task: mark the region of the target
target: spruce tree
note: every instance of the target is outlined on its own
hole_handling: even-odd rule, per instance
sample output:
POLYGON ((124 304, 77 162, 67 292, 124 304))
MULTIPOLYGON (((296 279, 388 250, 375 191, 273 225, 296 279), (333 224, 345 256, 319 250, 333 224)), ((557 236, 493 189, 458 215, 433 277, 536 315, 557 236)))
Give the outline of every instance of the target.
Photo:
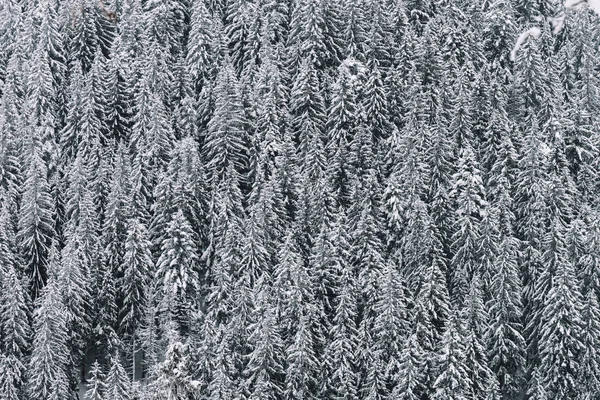
POLYGON ((126 372, 120 361, 119 357, 115 354, 110 360, 110 367, 105 380, 105 398, 108 398, 118 400, 131 400, 133 396, 132 395, 131 384, 126 372))
POLYGON ((139 328, 142 323, 146 310, 148 299, 148 293, 154 269, 154 265, 150 249, 150 244, 145 226, 137 219, 131 219, 128 223, 128 233, 125 242, 125 252, 121 268, 122 274, 116 290, 121 301, 121 307, 119 315, 119 323, 120 331, 129 337, 127 344, 131 343, 130 352, 135 368, 135 355, 138 350, 139 328))
POLYGON ((191 309, 196 305, 199 281, 198 259, 197 248, 192 239, 192 228, 180 209, 175 214, 167 227, 165 240, 161 243, 161 252, 157 262, 156 278, 162 288, 162 295, 161 306, 169 320, 177 323, 179 328, 184 331, 188 328, 191 309))
POLYGON ((215 111, 209 123, 204 149, 204 156, 209 182, 213 185, 218 184, 230 167, 238 174, 243 174, 248 167, 247 162, 247 155, 244 150, 248 142, 245 117, 241 96, 239 84, 231 65, 225 64, 216 79, 216 85, 214 90, 215 102, 215 111))
POLYGON ((54 247, 50 250, 49 271, 49 280, 36 302, 36 308, 33 316, 34 324, 33 328, 34 334, 32 353, 29 364, 27 393, 29 399, 42 399, 69 398, 70 394, 69 379, 69 370, 70 352, 68 344, 68 311, 65 306, 58 274, 60 267, 60 260, 57 251, 54 247))
POLYGON ((505 237, 500 245, 499 253, 495 263, 495 268, 493 272, 491 286, 491 297, 488 303, 490 320, 491 324, 488 331, 487 340, 489 363, 491 369, 496 374, 501 395, 505 397, 514 396, 522 390, 523 379, 525 372, 525 341, 523 337, 521 292, 522 288, 519 276, 517 260, 516 243, 511 237, 505 237))
POLYGON ((442 338, 440 347, 436 360, 436 367, 437 377, 434 384, 434 391, 431 398, 438 400, 447 399, 466 399, 470 398, 469 389, 473 383, 472 383, 466 363, 465 344, 464 337, 461 333, 462 329, 461 325, 462 321, 457 312, 453 311, 446 330, 442 338))
POLYGON ((29 311, 27 307, 28 303, 25 289, 17 274, 14 266, 9 264, 2 273, 0 282, 3 294, 0 305, 0 330, 2 337, 1 343, 2 354, 0 361, 0 365, 3 371, 0 381, 0 388, 2 392, 1 398, 8 400, 15 400, 22 397, 27 387, 25 377, 26 358, 31 348, 31 329, 28 318, 29 311))
POLYGON ((22 196, 19 213, 18 233, 17 237, 20 249, 27 267, 27 273, 30 278, 34 298, 45 283, 47 276, 48 261, 50 244, 54 234, 54 222, 53 224, 55 205, 50 193, 47 165, 43 159, 40 140, 36 133, 31 133, 27 139, 25 150, 27 155, 26 162, 25 178, 22 188, 22 196))
POLYGON ((90 378, 86 385, 86 390, 84 398, 86 400, 104 400, 106 395, 106 388, 105 377, 103 373, 97 360, 92 364, 90 372, 90 378))
MULTIPOLYGON (((556 256, 560 258, 556 264, 555 275, 551 285, 544 299, 542 312, 539 343, 540 355, 539 373, 541 381, 547 392, 552 393, 552 398, 561 398, 577 396, 577 378, 581 372, 579 362, 582 351, 581 332, 582 321, 581 316, 582 304, 581 295, 577 288, 572 263, 568 260, 561 257, 561 250, 558 246, 556 256)), ((560 235, 560 231, 554 231, 554 235, 560 235)), ((557 236, 552 240, 560 240, 557 236)), ((561 242, 555 242, 559 247, 561 242)))
POLYGON ((357 306, 357 294, 356 281, 348 267, 341 271, 340 284, 340 291, 338 295, 338 303, 330 334, 331 340, 326 351, 327 369, 328 373, 327 392, 331 398, 349 400, 358 398, 358 377, 357 368, 358 356, 357 352, 358 338, 358 331, 356 326, 357 306))
POLYGON ((419 399, 424 389, 424 358, 426 355, 421 346, 416 333, 412 333, 404 340, 402 356, 399 363, 399 369, 395 384, 391 393, 391 397, 405 400, 414 400, 419 399))
POLYGON ((454 176, 454 186, 451 193, 457 204, 457 229, 452 238, 452 246, 454 253, 451 263, 453 274, 452 294, 457 304, 462 304, 469 290, 471 277, 479 270, 477 254, 477 250, 481 232, 481 219, 485 211, 486 203, 482 177, 472 149, 467 146, 459 160, 459 170, 454 176))

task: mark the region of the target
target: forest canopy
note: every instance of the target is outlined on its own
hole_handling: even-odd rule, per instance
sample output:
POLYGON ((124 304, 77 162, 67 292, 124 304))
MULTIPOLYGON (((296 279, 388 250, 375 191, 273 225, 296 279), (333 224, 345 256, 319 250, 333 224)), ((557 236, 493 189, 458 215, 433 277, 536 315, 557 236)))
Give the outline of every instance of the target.
POLYGON ((600 24, 596 1, 504 0, 5 0, 0 1, 0 400, 195 400, 387 400, 598 399, 600 387, 600 24))

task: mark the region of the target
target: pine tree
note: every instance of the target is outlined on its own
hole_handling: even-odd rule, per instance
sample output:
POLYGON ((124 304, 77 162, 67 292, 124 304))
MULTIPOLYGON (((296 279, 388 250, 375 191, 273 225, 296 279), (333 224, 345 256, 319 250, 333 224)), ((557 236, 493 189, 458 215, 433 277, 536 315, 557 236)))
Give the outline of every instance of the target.
POLYGON ((219 50, 212 48, 213 40, 213 19, 209 11, 204 2, 194 2, 192 6, 190 24, 191 28, 188 41, 188 49, 186 61, 191 71, 191 76, 195 83, 195 91, 198 95, 204 87, 209 84, 212 77, 212 68, 215 56, 213 53, 219 50))
POLYGON ((222 400, 231 399, 235 394, 238 388, 232 377, 233 375, 233 367, 229 352, 228 343, 228 339, 223 331, 223 328, 220 328, 216 335, 215 342, 217 346, 215 350, 215 354, 211 364, 213 372, 211 381, 208 383, 207 393, 209 400, 222 400))
POLYGON ((517 29, 515 18, 515 10, 512 2, 501 0, 496 0, 488 2, 488 7, 484 12, 484 40, 483 47, 488 59, 494 66, 494 63, 500 67, 508 68, 509 53, 512 49, 514 44, 513 42, 517 29))
POLYGON ((90 378, 86 386, 86 390, 84 398, 86 400, 104 400, 106 395, 106 391, 107 387, 105 381, 105 377, 101 370, 100 366, 96 360, 92 365, 90 372, 90 378))
POLYGON ((310 57, 310 63, 318 67, 324 66, 326 58, 325 27, 325 23, 322 6, 320 2, 312 0, 303 0, 293 9, 291 21, 289 42, 293 52, 291 55, 293 64, 292 75, 295 75, 296 68, 301 68, 299 65, 300 60, 310 57))
MULTIPOLYGON (((379 372, 387 387, 395 387, 398 383, 399 376, 402 369, 402 355, 403 345, 407 338, 408 328, 406 312, 406 292, 401 281, 397 265, 388 261, 381 275, 381 283, 380 292, 374 306, 375 317, 372 329, 372 344, 370 348, 371 357, 375 360, 375 365, 381 368, 379 372)), ((370 366, 371 371, 377 370, 374 366, 370 366)), ((411 386, 412 382, 406 384, 411 386)))
POLYGON ((321 87, 315 65, 306 57, 301 63, 290 92, 291 131, 294 139, 298 146, 298 161, 305 176, 316 182, 321 177, 324 166, 324 157, 322 151, 324 131, 326 120, 324 99, 321 93, 321 87))
POLYGON ((106 206, 101 225, 102 233, 100 239, 101 245, 103 249, 101 260, 103 268, 111 274, 117 277, 121 276, 121 270, 125 249, 125 242, 127 235, 127 219, 130 214, 130 206, 129 202, 130 188, 129 176, 131 167, 129 158, 124 147, 120 146, 115 157, 110 184, 110 189, 107 196, 106 206))
POLYGON ((345 14, 346 19, 343 34, 343 38, 345 43, 346 53, 345 52, 346 57, 357 59, 364 62, 365 60, 367 33, 368 28, 366 25, 365 11, 363 2, 353 2, 348 4, 345 14))
POLYGON ((338 295, 338 302, 332 328, 330 334, 331 340, 326 351, 327 369, 328 373, 327 391, 332 398, 350 400, 358 398, 358 384, 357 361, 358 332, 355 321, 357 314, 357 291, 355 279, 348 267, 341 271, 340 284, 340 291, 338 295))
POLYGON ((393 114, 390 109, 387 98, 388 94, 383 81, 382 73, 375 62, 368 75, 364 92, 364 103, 366 123, 368 128, 372 133, 375 142, 388 137, 391 133, 391 125, 390 116, 393 114))
POLYGON ((189 322, 190 312, 196 303, 196 298, 198 291, 199 277, 197 248, 192 239, 192 231, 189 223, 180 209, 174 215, 166 230, 166 237, 161 246, 161 253, 157 263, 156 277, 162 288, 162 302, 161 306, 168 318, 179 325, 179 329, 186 330, 189 322))
POLYGON ((282 297, 280 301, 279 309, 277 313, 282 331, 282 335, 285 340, 289 340, 295 336, 298 322, 298 316, 302 315, 303 311, 311 314, 315 312, 314 307, 314 295, 312 286, 313 284, 295 241, 294 232, 290 230, 286 235, 285 239, 281 246, 278 256, 278 263, 275 267, 273 273, 273 280, 274 290, 278 297, 282 297))
POLYGON ((300 314, 297 329, 292 343, 287 349, 286 354, 287 368, 285 372, 285 389, 283 394, 283 398, 289 400, 312 399, 316 398, 317 389, 319 384, 318 379, 318 372, 320 369, 320 364, 315 353, 315 340, 313 331, 311 327, 311 315, 307 313, 300 314))
POLYGON ((125 253, 123 259, 123 265, 119 268, 122 272, 121 279, 117 287, 118 298, 122 300, 118 325, 121 331, 129 336, 131 343, 132 362, 134 362, 137 349, 136 341, 138 340, 139 332, 137 332, 142 323, 148 302, 148 292, 154 269, 154 265, 150 249, 150 244, 145 226, 137 219, 131 219, 128 223, 128 232, 125 244, 125 253))
POLYGON ((350 183, 349 159, 350 143, 354 135, 358 123, 357 106, 357 78, 348 66, 343 65, 338 68, 338 76, 332 88, 333 94, 331 106, 328 112, 327 125, 328 137, 327 146, 330 170, 328 172, 334 181, 332 184, 338 198, 338 202, 346 207, 350 199, 350 183))
POLYGON ((186 399, 193 395, 196 383, 190 376, 189 347, 186 343, 182 343, 176 331, 169 329, 167 333, 167 339, 168 343, 165 352, 164 361, 158 365, 152 384, 153 396, 155 398, 173 400, 186 399))
POLYGON ((33 317, 34 323, 34 336, 32 352, 32 356, 29 363, 27 391, 30 399, 42 399, 69 398, 70 391, 69 384, 69 373, 68 369, 70 354, 68 344, 68 334, 67 325, 68 311, 65 307, 57 273, 60 267, 60 261, 57 252, 54 248, 50 251, 49 270, 49 281, 42 291, 41 296, 36 300, 37 304, 33 317))
POLYGON ((226 22, 226 33, 228 37, 228 45, 232 59, 232 63, 238 76, 241 75, 243 70, 253 63, 253 51, 257 50, 253 42, 253 26, 256 21, 258 12, 256 4, 252 2, 244 0, 237 0, 230 3, 227 11, 226 22))
POLYGON ((99 39, 97 33, 96 22, 101 15, 101 11, 95 2, 83 0, 74 1, 69 5, 78 10, 71 15, 72 21, 70 21, 70 35, 72 39, 70 58, 81 61, 83 73, 87 73, 90 69, 99 44, 99 39))
POLYGON ((3 354, 0 357, 0 369, 1 367, 3 372, 0 378, 0 388, 2 391, 1 399, 6 400, 15 400, 23 398, 22 389, 21 389, 23 381, 23 369, 24 367, 20 361, 13 356, 7 356, 3 354))
POLYGON ((104 123, 107 129, 106 137, 111 139, 120 140, 128 140, 131 136, 133 120, 134 94, 135 80, 134 69, 136 66, 135 62, 131 61, 132 55, 129 53, 127 48, 131 43, 127 42, 128 38, 125 31, 114 38, 110 51, 111 56, 107 63, 102 79, 106 83, 104 105, 104 123))
POLYGON ((23 275, 21 260, 18 254, 15 231, 16 227, 14 215, 16 211, 16 207, 6 192, 1 191, 0 196, 1 205, 0 210, 0 266, 0 286, 4 295, 0 295, 0 330, 1 334, 0 347, 4 355, 13 355, 22 363, 30 347, 31 332, 29 324, 30 310, 30 302, 26 282, 23 275))
POLYGON ((516 245, 515 241, 509 237, 505 237, 500 245, 499 253, 496 261, 491 284, 491 297, 488 303, 490 318, 490 326, 487 339, 489 363, 490 367, 497 377, 500 391, 503 398, 517 395, 522 389, 522 382, 525 371, 525 341, 523 337, 522 314, 522 305, 520 299, 522 288, 518 272, 516 245))
POLYGON ((403 341, 403 350, 401 358, 399 361, 399 369, 397 378, 395 379, 397 382, 393 389, 391 396, 402 400, 414 400, 419 399, 424 387, 424 358, 426 355, 421 346, 416 333, 412 333, 403 341))
POLYGON ((471 396, 475 398, 484 398, 488 390, 487 386, 493 377, 493 373, 488 366, 488 358, 484 338, 488 324, 488 314, 483 302, 483 298, 480 277, 476 274, 472 279, 468 296, 465 300, 465 309, 462 311, 466 314, 464 324, 465 336, 464 341, 465 345, 465 365, 470 376, 471 386, 467 389, 471 396))
POLYGON ((54 234, 54 202, 50 194, 50 187, 48 183, 47 165, 42 158, 41 144, 36 132, 28 138, 25 149, 27 153, 25 176, 22 188, 22 197, 19 210, 18 239, 20 249, 27 267, 27 273, 30 277, 34 298, 46 282, 47 272, 49 247, 54 234))
POLYGON ((263 288, 257 285, 254 302, 258 305, 256 307, 258 320, 249 326, 250 333, 248 340, 252 348, 247 365, 243 373, 246 378, 250 399, 276 399, 281 398, 282 391, 281 382, 283 375, 283 344, 277 322, 276 308, 272 306, 269 294, 269 289, 263 288))
POLYGON ((124 368, 121 363, 118 355, 114 355, 110 361, 110 368, 105 380, 105 398, 108 398, 118 400, 132 400, 132 394, 131 383, 124 368))
POLYGON ((215 111, 209 123, 204 149, 204 156, 209 182, 214 185, 219 184, 231 164, 231 170, 241 175, 248 169, 247 160, 247 155, 244 150, 248 142, 246 127, 245 115, 238 81, 231 65, 225 64, 216 79, 216 85, 214 90, 215 100, 215 111))
MULTIPOLYGON (((349 212, 350 225, 353 232, 351 239, 352 266, 357 275, 358 304, 362 310, 361 317, 360 332, 362 340, 366 339, 374 321, 374 304, 380 285, 381 272, 385 266, 383 255, 383 245, 378 235, 381 230, 379 211, 379 186, 372 169, 365 178, 365 182, 360 184, 354 191, 354 203, 349 212)), ((364 355, 359 355, 361 363, 364 355)), ((363 343, 366 347, 369 343, 363 343)))
MULTIPOLYGON (((577 378, 580 372, 579 360, 582 350, 582 344, 580 334, 582 322, 581 316, 582 304, 581 296, 576 285, 572 262, 561 256, 560 242, 554 242, 557 246, 555 255, 558 259, 555 265, 555 275, 552 280, 552 284, 545 296, 542 310, 539 345, 540 353, 540 361, 539 370, 541 381, 545 387, 547 392, 552 393, 552 398, 563 398, 577 396, 577 378)), ((552 240, 561 240, 556 236, 552 240)), ((559 231, 552 234, 561 235, 559 231)))
POLYGON ((457 229, 452 239, 454 255, 451 261, 451 266, 453 270, 453 280, 452 293, 458 304, 463 303, 470 286, 470 279, 478 270, 477 249, 481 233, 480 223, 486 207, 485 195, 481 173, 471 148, 467 146, 459 160, 459 169, 454 178, 454 185, 451 195, 455 200, 458 207, 457 212, 457 229))
POLYGON ((600 372, 597 362, 597 344, 600 337, 600 328, 598 325, 598 314, 600 310, 598 306, 598 302, 595 293, 589 292, 584 300, 582 312, 581 312, 583 324, 581 335, 581 339, 583 346, 579 370, 580 371, 577 384, 577 389, 581 398, 593 398, 597 394, 600 387, 600 372))
POLYGON ((3 296, 1 296, 0 313, 0 331, 2 335, 1 346, 4 364, 6 368, 5 380, 0 383, 0 387, 6 388, 9 398, 15 398, 20 391, 25 368, 26 357, 30 349, 31 330, 29 322, 26 292, 18 276, 14 266, 9 264, 0 277, 3 296))
POLYGON ((442 338, 441 344, 436 361, 436 365, 437 377, 434 384, 434 392, 431 397, 436 400, 449 399, 466 399, 470 398, 469 388, 473 384, 469 375, 468 367, 465 364, 465 343, 464 338, 461 334, 461 319, 455 310, 449 320, 448 326, 442 338))
POLYGON ((0 389, 4 400, 16 400, 22 396, 27 387, 24 383, 26 358, 31 348, 31 329, 29 321, 30 311, 28 306, 30 302, 27 293, 26 287, 17 272, 17 261, 14 225, 11 213, 15 211, 11 206, 9 197, 3 192, 2 199, 2 206, 0 210, 0 219, 2 227, 0 231, 0 261, 2 265, 0 269, 0 285, 3 295, 0 296, 0 347, 2 356, 0 360, 0 367, 4 371, 0 380, 0 389))

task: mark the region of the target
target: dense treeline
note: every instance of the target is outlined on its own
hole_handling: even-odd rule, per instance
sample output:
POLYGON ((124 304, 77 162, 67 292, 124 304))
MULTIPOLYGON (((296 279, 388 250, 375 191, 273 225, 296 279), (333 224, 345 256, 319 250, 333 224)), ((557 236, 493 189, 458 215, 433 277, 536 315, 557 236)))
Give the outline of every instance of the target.
POLYGON ((555 34, 544 19, 564 11, 558 1, 544 0, 2 0, 0 8, 0 400, 73 400, 85 383, 87 400, 173 399, 240 400, 335 400, 600 399, 600 22, 590 11, 568 12, 565 29, 555 34), (521 31, 542 24, 541 36, 526 39, 512 63, 509 55, 521 31))

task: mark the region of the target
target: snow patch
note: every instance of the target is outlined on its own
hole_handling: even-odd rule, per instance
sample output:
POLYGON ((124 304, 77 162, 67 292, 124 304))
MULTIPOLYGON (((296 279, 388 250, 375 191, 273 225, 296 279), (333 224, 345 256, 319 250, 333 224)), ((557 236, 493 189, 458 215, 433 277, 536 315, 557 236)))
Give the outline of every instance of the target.
POLYGON ((539 146, 539 149, 541 153, 545 156, 549 156, 550 155, 552 151, 551 149, 546 143, 542 142, 541 142, 539 146))
POLYGON ((559 33, 564 27, 565 23, 566 14, 563 14, 557 17, 549 17, 548 20, 551 24, 553 28, 553 34, 555 35, 559 33))
POLYGON ((598 14, 599 16, 600 14, 600 0, 588 0, 588 7, 598 14))
POLYGON ((596 13, 600 15, 600 0, 565 0, 564 5, 566 9, 580 10, 587 6, 596 13))

